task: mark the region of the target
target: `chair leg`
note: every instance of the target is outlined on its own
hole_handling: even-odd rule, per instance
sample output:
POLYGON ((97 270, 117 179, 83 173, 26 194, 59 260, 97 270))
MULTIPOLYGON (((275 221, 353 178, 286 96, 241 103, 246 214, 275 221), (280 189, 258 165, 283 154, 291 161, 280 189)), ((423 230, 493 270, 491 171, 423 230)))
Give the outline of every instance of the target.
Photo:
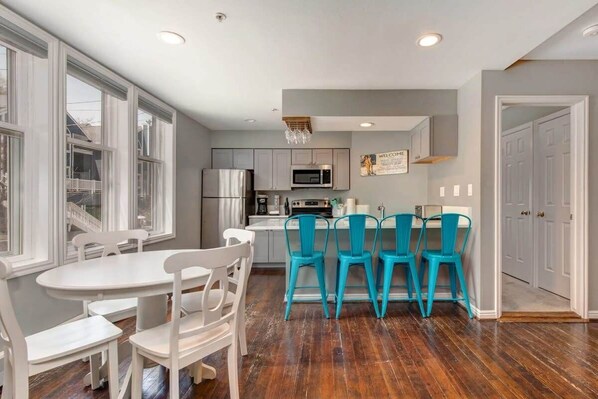
POLYGON ((239 308, 238 325, 237 329, 239 338, 239 345, 241 356, 246 356, 248 353, 247 347, 246 330, 246 326, 245 303, 245 298, 243 298, 239 308))
POLYGON ((291 261, 289 287, 287 293, 287 302, 285 314, 285 320, 289 320, 294 293, 299 270, 299 266, 291 261))
POLYGON ((9 358, 9 353, 8 349, 4 349, 4 378, 1 399, 14 399, 14 375, 12 367, 9 358))
POLYGON ((143 356, 139 354, 137 348, 133 345, 132 352, 132 359, 131 394, 131 399, 141 399, 142 395, 143 364, 144 362, 143 356))
POLYGON ((327 299, 327 295, 325 283, 324 260, 320 260, 315 266, 316 271, 321 295, 322 302, 324 313, 326 318, 330 318, 328 307, 327 299))
POLYGON ((461 259, 457 259, 455 266, 456 271, 463 294, 464 299, 469 318, 473 320, 473 314, 471 309, 468 291, 463 271, 461 259))
POLYGON ((236 343, 233 343, 228 349, 227 357, 229 382, 230 395, 231 399, 239 399, 240 395, 239 392, 238 373, 237 356, 237 352, 236 343))
POLYGON ((380 318, 380 312, 378 307, 377 292, 375 288, 375 284, 372 266, 372 262, 371 258, 366 261, 364 265, 365 269, 367 282, 370 296, 377 318, 380 318))
POLYGON ((414 286, 419 307, 422 315, 425 318, 427 315, 425 311, 423 303, 420 283, 418 278, 416 278, 417 274, 416 264, 415 263, 415 259, 411 259, 409 263, 410 275, 412 279, 412 282, 414 286))
POLYGON ((109 391, 110 399, 117 399, 119 392, 119 387, 118 354, 118 342, 115 340, 109 343, 108 354, 107 359, 109 371, 108 380, 109 378, 109 391))
POLYGON ((419 272, 418 274, 420 286, 420 288, 424 286, 425 268, 425 261, 426 261, 424 257, 421 257, 420 262, 419 272))
POLYGON ((429 260, 429 266, 428 287, 427 306, 427 310, 428 318, 431 314, 432 308, 433 303, 436 283, 438 273, 439 263, 435 260, 429 260))
POLYGON ((411 277, 411 273, 409 268, 407 267, 404 268, 405 275, 405 279, 407 291, 409 302, 412 302, 412 292, 411 277))
POLYGON ((336 274, 335 283, 335 288, 334 286, 335 293, 335 297, 334 299, 336 304, 338 301, 339 286, 340 266, 340 261, 338 258, 337 260, 336 274))
POLYGON ((337 269, 338 277, 337 294, 336 315, 337 320, 340 316, 342 307, 343 299, 346 283, 349 265, 346 261, 341 261, 337 269))
MULTIPOLYGON (((172 364, 169 373, 169 379, 170 399, 179 399, 179 374, 178 361, 174 363, 176 364, 172 364)), ((236 346, 236 341, 235 343, 236 346)))
POLYGON ((380 313, 380 317, 384 317, 386 314, 390 291, 392 280, 394 265, 392 261, 384 261, 384 275, 382 301, 382 308, 380 313))
POLYGON ((19 369, 13 364, 12 370, 13 384, 13 399, 29 399, 29 381, 28 368, 26 364, 24 369, 19 369))
POLYGON ((455 272, 456 267, 453 265, 448 265, 451 293, 453 301, 453 303, 457 303, 457 299, 456 278, 456 270, 455 272))
POLYGON ((382 259, 379 256, 378 258, 376 276, 376 289, 379 291, 381 287, 380 282, 382 276, 382 272, 384 268, 382 259))
POLYGON ((93 390, 97 389, 101 387, 100 378, 101 355, 99 353, 89 356, 90 361, 89 361, 91 376, 91 389, 93 390))

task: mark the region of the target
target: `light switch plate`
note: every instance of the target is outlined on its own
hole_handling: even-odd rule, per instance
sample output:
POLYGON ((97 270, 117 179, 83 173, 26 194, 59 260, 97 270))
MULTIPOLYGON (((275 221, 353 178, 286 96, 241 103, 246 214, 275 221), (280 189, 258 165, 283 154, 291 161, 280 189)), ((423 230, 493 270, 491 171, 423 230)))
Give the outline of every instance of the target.
POLYGON ((445 187, 443 186, 441 187, 440 188, 440 194, 439 192, 440 197, 444 197, 445 195, 445 187))
POLYGON ((460 185, 454 185, 453 190, 453 194, 456 198, 457 197, 460 195, 460 185))
POLYGON ((468 184, 468 196, 473 196, 473 186, 472 184, 468 184))

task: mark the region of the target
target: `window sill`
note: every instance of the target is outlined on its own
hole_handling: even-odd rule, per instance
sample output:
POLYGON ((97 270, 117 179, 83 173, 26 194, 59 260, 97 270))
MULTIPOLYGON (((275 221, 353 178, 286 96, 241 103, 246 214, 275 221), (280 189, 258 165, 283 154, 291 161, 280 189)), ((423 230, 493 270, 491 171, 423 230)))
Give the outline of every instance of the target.
POLYGON ((144 246, 153 244, 164 241, 171 240, 177 237, 175 233, 162 233, 151 235, 151 232, 150 235, 147 240, 144 241, 144 246))
POLYGON ((6 258, 12 263, 13 273, 9 277, 9 279, 20 277, 45 271, 55 267, 56 263, 53 260, 32 258, 23 260, 11 261, 11 258, 6 258))

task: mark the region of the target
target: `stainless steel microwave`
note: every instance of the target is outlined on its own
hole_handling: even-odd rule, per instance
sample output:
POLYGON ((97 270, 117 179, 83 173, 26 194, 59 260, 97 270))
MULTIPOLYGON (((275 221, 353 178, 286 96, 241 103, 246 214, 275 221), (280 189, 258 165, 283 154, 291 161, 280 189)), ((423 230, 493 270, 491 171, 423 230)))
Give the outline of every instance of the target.
POLYGON ((332 188, 332 165, 291 165, 291 188, 332 188))

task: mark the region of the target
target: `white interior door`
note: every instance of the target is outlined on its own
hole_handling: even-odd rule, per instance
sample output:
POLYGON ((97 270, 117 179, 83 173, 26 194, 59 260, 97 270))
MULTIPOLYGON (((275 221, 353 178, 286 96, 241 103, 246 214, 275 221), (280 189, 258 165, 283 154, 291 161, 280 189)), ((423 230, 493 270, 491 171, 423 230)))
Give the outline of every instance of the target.
POLYGON ((570 299, 570 261, 571 235, 570 212, 570 116, 569 112, 561 112, 545 118, 538 121, 534 141, 535 204, 534 209, 535 225, 537 274, 539 287, 570 299))
POLYGON ((502 262, 503 272, 531 284, 532 277, 533 255, 533 244, 531 206, 533 166, 532 162, 533 156, 532 148, 533 130, 533 124, 529 123, 504 132, 501 140, 502 154, 502 248, 502 262))

